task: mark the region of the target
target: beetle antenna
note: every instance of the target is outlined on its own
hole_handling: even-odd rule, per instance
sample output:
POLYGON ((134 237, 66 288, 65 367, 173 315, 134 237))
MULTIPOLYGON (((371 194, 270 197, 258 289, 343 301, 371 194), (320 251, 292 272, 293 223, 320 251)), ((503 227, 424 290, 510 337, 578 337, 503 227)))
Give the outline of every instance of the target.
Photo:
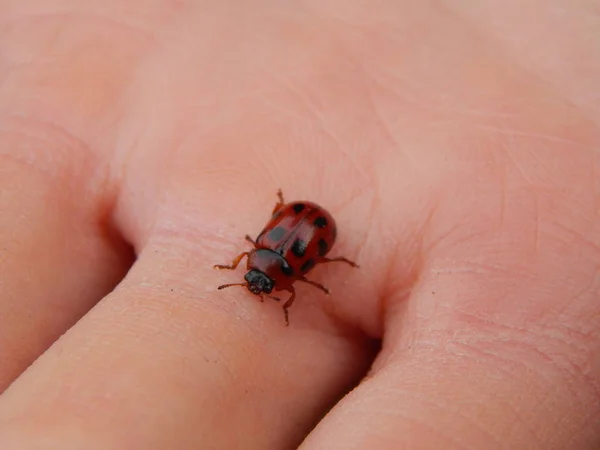
POLYGON ((244 283, 234 283, 232 284, 228 284, 222 285, 217 287, 218 290, 221 290, 229 287, 236 286, 245 286, 248 284, 244 283))

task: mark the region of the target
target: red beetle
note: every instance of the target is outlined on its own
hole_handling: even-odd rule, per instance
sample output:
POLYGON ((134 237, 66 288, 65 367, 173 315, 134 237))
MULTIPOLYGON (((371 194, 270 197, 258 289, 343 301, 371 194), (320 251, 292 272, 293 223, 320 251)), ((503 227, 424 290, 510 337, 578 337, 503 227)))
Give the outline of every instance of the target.
POLYGON ((343 257, 329 258, 325 257, 333 246, 337 234, 335 221, 327 211, 315 203, 304 201, 285 204, 282 192, 278 190, 277 194, 279 199, 272 212, 272 217, 255 241, 248 235, 244 238, 253 244, 254 248, 237 256, 230 265, 214 265, 215 268, 232 270, 237 268, 243 258, 247 256, 247 270, 244 283, 225 284, 217 288, 222 289, 232 286, 246 286, 249 291, 263 299, 263 295, 278 301, 280 299, 268 295, 274 290, 280 291, 286 290, 292 293, 283 306, 286 325, 290 325, 288 311, 295 299, 294 282, 300 281, 313 285, 329 295, 329 290, 321 284, 307 279, 305 275, 318 264, 337 261, 344 262, 354 267, 359 265, 343 257))

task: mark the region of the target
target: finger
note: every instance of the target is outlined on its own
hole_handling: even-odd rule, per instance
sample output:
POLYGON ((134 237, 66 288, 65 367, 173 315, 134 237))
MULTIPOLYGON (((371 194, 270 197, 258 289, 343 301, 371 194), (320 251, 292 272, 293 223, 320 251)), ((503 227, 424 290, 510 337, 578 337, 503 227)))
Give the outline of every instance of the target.
MULTIPOLYGON (((496 315, 472 305, 487 301, 492 293, 481 283, 461 277, 455 280, 428 280, 415 292, 414 306, 402 320, 403 331, 390 336, 370 376, 331 412, 302 445, 301 449, 400 449, 429 448, 542 449, 595 448, 600 434, 598 391, 600 384, 600 364, 596 355, 600 346, 599 338, 590 339, 591 331, 600 327, 598 306, 587 309, 588 318, 567 314, 553 324, 531 322, 526 328, 494 319, 496 315), (451 305, 460 297, 470 300, 468 309, 451 305), (421 321, 418 317, 428 317, 432 320, 421 321)), ((398 329, 400 321, 399 317, 390 321, 390 326, 398 329)), ((524 289, 522 299, 531 298, 524 289)))
POLYGON ((85 149, 71 135, 33 120, 13 119, 5 117, 0 120, 0 318, 0 392, 60 335, 117 283, 129 263, 129 252, 114 236, 99 210, 94 208, 89 199, 95 196, 93 189, 86 186, 85 178, 91 176, 91 167, 87 165, 85 149))
POLYGON ((215 288, 223 278, 217 277, 211 263, 222 248, 209 241, 190 241, 172 236, 152 239, 121 286, 81 320, 6 391, 0 403, 0 444, 12 443, 13 450, 34 445, 36 437, 61 443, 62 448, 105 448, 183 449, 204 448, 291 448, 299 443, 315 421, 365 370, 368 358, 363 339, 329 334, 301 322, 301 316, 289 327, 285 327, 280 305, 274 302, 260 303, 247 292, 232 291, 226 295, 215 288))
POLYGON ((3 22, 0 32, 0 189, 0 353, 0 392, 45 349, 121 279, 132 260, 131 252, 113 230, 108 209, 113 188, 104 178, 106 171, 105 156, 112 147, 114 137, 109 133, 119 107, 120 89, 130 74, 136 48, 144 45, 135 26, 103 19, 102 9, 81 7, 78 14, 64 14, 65 2, 40 2, 32 0, 2 2, 0 15, 3 22))
MULTIPOLYGON (((598 246, 597 195, 594 191, 600 161, 595 152, 572 154, 565 151, 565 159, 535 174, 544 181, 534 188, 521 186, 504 192, 503 207, 488 209, 485 216, 479 215, 482 197, 468 195, 469 185, 449 195, 462 201, 446 204, 449 210, 439 210, 429 228, 437 235, 423 239, 424 249, 431 249, 420 257, 421 269, 409 301, 400 308, 396 297, 389 298, 383 348, 370 374, 353 393, 337 405, 303 444, 302 449, 425 448, 596 449, 600 433, 600 357, 600 296, 598 246), (560 195, 547 202, 546 192, 558 191, 560 195), (469 218, 465 226, 459 225, 456 218, 469 218), (574 199, 578 199, 576 213, 572 211, 574 199)), ((516 160, 507 156, 511 164, 519 163, 519 175, 532 169, 526 155, 516 160)), ((508 168, 503 176, 512 180, 515 174, 508 168)))

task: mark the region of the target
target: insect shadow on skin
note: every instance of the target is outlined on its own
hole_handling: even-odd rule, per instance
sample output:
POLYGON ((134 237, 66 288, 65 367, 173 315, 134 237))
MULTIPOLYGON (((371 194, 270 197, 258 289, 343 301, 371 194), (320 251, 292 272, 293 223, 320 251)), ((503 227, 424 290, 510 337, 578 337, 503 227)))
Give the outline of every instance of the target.
POLYGON ((294 283, 298 281, 309 284, 329 295, 329 290, 321 284, 306 278, 307 274, 319 263, 344 262, 356 268, 360 267, 356 263, 344 257, 327 258, 326 256, 334 245, 337 234, 336 224, 331 214, 317 204, 306 201, 299 201, 286 204, 280 188, 277 192, 278 200, 273 209, 271 219, 255 240, 246 234, 245 239, 253 245, 253 249, 239 254, 230 265, 215 265, 213 268, 235 270, 245 256, 247 260, 247 272, 242 283, 225 284, 218 287, 219 290, 234 286, 244 286, 253 294, 259 296, 262 303, 265 296, 276 301, 281 299, 270 295, 273 290, 291 292, 290 296, 283 306, 286 327, 290 324, 288 311, 296 297, 294 283))

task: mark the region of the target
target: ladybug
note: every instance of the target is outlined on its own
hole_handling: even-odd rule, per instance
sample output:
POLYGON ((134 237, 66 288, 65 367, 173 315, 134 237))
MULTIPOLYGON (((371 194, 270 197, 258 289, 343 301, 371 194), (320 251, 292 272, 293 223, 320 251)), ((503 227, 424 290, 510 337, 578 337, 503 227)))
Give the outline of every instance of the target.
POLYGON ((292 294, 283 305, 286 326, 290 325, 288 311, 295 299, 294 282, 299 281, 307 283, 329 294, 329 290, 319 283, 307 279, 306 276, 318 263, 343 262, 357 268, 357 264, 344 257, 326 258, 336 239, 337 231, 334 219, 325 209, 314 203, 306 201, 299 201, 286 204, 281 190, 277 190, 278 200, 275 206, 270 220, 255 240, 246 234, 245 239, 253 245, 254 249, 239 254, 230 265, 215 265, 213 268, 235 270, 243 258, 247 256, 247 271, 244 283, 225 284, 218 287, 219 290, 233 286, 245 286, 253 294, 259 296, 261 303, 266 296, 277 301, 281 299, 269 295, 273 290, 288 291, 292 294))

